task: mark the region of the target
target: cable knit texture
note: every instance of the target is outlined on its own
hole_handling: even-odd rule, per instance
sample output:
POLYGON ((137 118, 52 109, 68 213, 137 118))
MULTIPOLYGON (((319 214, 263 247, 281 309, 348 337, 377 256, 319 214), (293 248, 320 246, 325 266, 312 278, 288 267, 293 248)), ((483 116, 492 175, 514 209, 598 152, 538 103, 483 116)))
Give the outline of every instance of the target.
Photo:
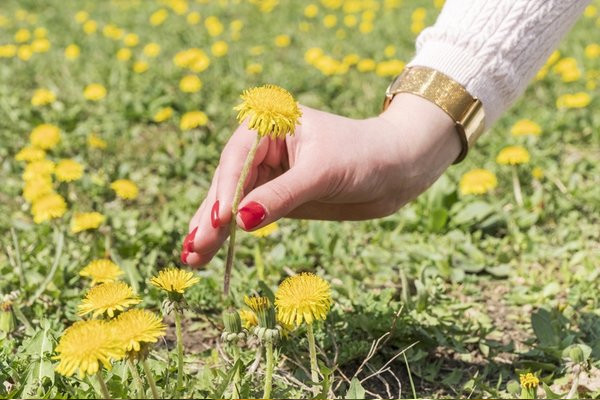
POLYGON ((463 85, 473 95, 482 101, 486 115, 486 127, 490 127, 523 92, 527 85, 583 11, 589 0, 447 0, 435 24, 422 32, 417 40, 417 54, 409 64, 429 67, 444 73, 463 85))

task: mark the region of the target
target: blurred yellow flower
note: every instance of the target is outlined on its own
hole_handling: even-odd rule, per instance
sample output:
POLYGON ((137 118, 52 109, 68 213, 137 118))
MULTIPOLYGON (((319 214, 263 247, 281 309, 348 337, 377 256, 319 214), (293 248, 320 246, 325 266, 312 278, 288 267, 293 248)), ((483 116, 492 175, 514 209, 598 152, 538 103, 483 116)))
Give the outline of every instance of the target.
POLYGON ((98 26, 96 21, 90 20, 88 21, 86 21, 83 25, 83 31, 88 35, 94 34, 97 30, 97 28, 98 26))
POLYGON ((542 168, 540 167, 535 167, 532 171, 532 175, 534 179, 539 180, 540 180, 543 178, 544 174, 544 172, 542 168))
POLYGON ((526 389, 530 389, 537 388, 539 384, 539 380, 536 376, 531 373, 526 373, 528 374, 520 374, 519 379, 520 377, 520 383, 522 387, 526 389))
POLYGON ((156 43, 152 42, 143 47, 143 54, 151 58, 157 57, 160 54, 161 50, 161 46, 156 43))
POLYGON ((199 12, 193 11, 194 12, 190 12, 186 17, 186 20, 188 24, 193 26, 198 24, 200 22, 201 18, 201 16, 199 12))
POLYGON ((528 119, 521 119, 512 126, 510 131, 513 136, 519 136, 532 135, 539 136, 542 131, 540 126, 535 122, 528 119))
POLYGON ((460 178, 459 188, 461 195, 480 194, 484 194, 494 189, 497 185, 497 179, 494 173, 488 170, 487 169, 474 169, 467 172, 460 178))
POLYGON ((24 28, 19 29, 15 32, 14 37, 15 42, 19 43, 23 43, 28 41, 30 39, 31 35, 29 30, 24 28))
POLYGON ((186 68, 190 69, 195 72, 201 72, 207 69, 210 64, 210 60, 204 51, 198 48, 192 48, 178 52, 174 57, 173 61, 175 65, 181 68, 186 68))
POLYGON ((194 93, 199 91, 202 87, 202 82, 198 76, 194 75, 186 75, 180 80, 179 85, 180 90, 187 93, 194 93))
POLYGON ((116 58, 120 61, 126 61, 130 60, 132 56, 132 52, 131 49, 127 48, 122 48, 118 50, 116 54, 116 58))
POLYGON ((171 267, 159 271, 157 275, 151 278, 150 283, 154 286, 165 291, 175 293, 183 294, 187 289, 200 281, 200 280, 193 272, 171 267))
POLYGON ((530 154, 526 149, 521 146, 509 146, 502 149, 499 153, 496 158, 496 163, 503 165, 512 165, 525 164, 530 161, 530 154))
POLYGON ((246 68, 246 73, 250 75, 255 75, 259 74, 263 71, 263 67, 261 64, 257 63, 250 63, 252 64, 248 64, 246 68))
POLYGON ((584 50, 585 57, 591 60, 600 57, 600 44, 596 43, 592 43, 592 44, 587 45, 584 50))
POLYGON ((32 57, 33 53, 31 46, 27 45, 22 45, 18 47, 17 53, 17 57, 23 61, 27 61, 32 57))
POLYGON ((181 117, 180 126, 181 130, 190 130, 202 126, 206 125, 208 122, 208 117, 204 112, 200 111, 191 111, 186 113, 181 117))
POLYGON ((337 16, 333 14, 327 14, 323 19, 323 25, 328 28, 332 28, 336 26, 337 24, 337 16))
POLYGON ((77 23, 82 24, 88 20, 89 18, 89 13, 83 10, 80 11, 79 11, 75 14, 74 18, 77 23))
POLYGON ((52 219, 59 218, 64 215, 67 209, 66 203, 63 197, 55 193, 50 193, 35 200, 32 206, 32 212, 36 225, 52 219))
POLYGON ((137 198, 138 194, 139 194, 139 190, 137 186, 133 181, 126 179, 119 179, 110 184, 110 186, 115 192, 117 196, 123 199, 131 200, 137 198))
POLYGON ((583 108, 588 106, 591 101, 591 97, 588 93, 584 92, 580 92, 572 94, 566 94, 562 95, 557 98, 556 103, 557 108, 583 108))
POLYGON ((127 33, 123 38, 123 43, 128 47, 134 47, 138 45, 139 43, 139 37, 137 34, 133 33, 127 33))
POLYGON ((228 44, 224 41, 216 41, 211 47, 211 53, 216 57, 221 57, 227 54, 228 50, 228 44))
POLYGON ((345 26, 349 27, 350 28, 355 27, 358 23, 358 18, 354 15, 346 15, 343 20, 345 26))
POLYGON ((6 44, 8 45, 0 45, 0 58, 10 58, 14 57, 17 53, 17 48, 15 45, 11 44, 6 44))
POLYGON ((168 16, 168 11, 165 9, 160 9, 151 14, 149 21, 152 26, 156 26, 160 25, 165 21, 168 16))
POLYGON ((136 295, 130 286, 123 282, 115 281, 100 284, 91 288, 86 294, 78 308, 78 316, 84 316, 91 313, 93 318, 107 314, 109 318, 113 318, 116 312, 123 311, 132 306, 140 303, 141 299, 136 295))
POLYGON ((57 99, 54 93, 47 89, 41 88, 36 90, 35 90, 33 95, 31 99, 31 104, 34 106, 42 106, 46 105, 51 104, 57 99))
POLYGON ((589 4, 584 10, 584 16, 588 18, 592 18, 596 16, 598 13, 598 9, 595 5, 589 4))
POLYGON ((255 56, 263 54, 265 49, 264 46, 252 46, 251 48, 250 46, 249 53, 254 56, 255 56))
POLYGON ((275 232, 279 229, 277 222, 273 222, 273 223, 267 225, 263 227, 251 232, 252 235, 256 237, 262 238, 270 235, 275 232))
POLYGON ((319 9, 317 5, 312 3, 308 5, 307 5, 304 10, 304 15, 308 18, 312 18, 316 17, 319 11, 319 9))
POLYGON ((24 171, 22 175, 23 180, 26 181, 32 180, 41 177, 49 177, 54 172, 55 168, 55 164, 52 160, 42 159, 41 160, 33 161, 27 164, 24 171))
POLYGON ((104 36, 113 40, 119 40, 123 37, 124 33, 123 29, 120 28, 112 24, 106 24, 103 29, 102 32, 104 36))
POLYGON ((21 149, 15 156, 15 160, 20 161, 24 161, 29 162, 41 160, 45 158, 45 151, 41 149, 34 146, 26 146, 21 149))
POLYGON ((361 72, 369 72, 375 70, 376 66, 377 66, 376 62, 372 59, 361 59, 357 64, 357 70, 361 72))
POLYGON ((312 47, 314 48, 310 48, 305 52, 304 56, 304 60, 308 63, 311 64, 315 64, 318 59, 323 56, 324 53, 322 49, 317 47, 312 47))
POLYGON ((72 233, 78 233, 85 230, 97 229, 100 225, 104 222, 105 218, 101 213, 95 212, 91 212, 85 213, 77 212, 72 216, 71 222, 70 229, 72 233))
POLYGON ((138 74, 141 74, 145 72, 149 69, 149 63, 143 60, 139 60, 135 62, 134 61, 133 68, 132 66, 134 72, 138 74))
POLYGON ((373 31, 374 30, 374 26, 372 22, 368 21, 363 21, 365 22, 361 22, 359 26, 359 31, 363 34, 367 34, 373 31))
POLYGON ((32 203, 43 197, 54 193, 51 176, 49 175, 42 175, 25 181, 25 185, 23 189, 23 196, 27 202, 32 203))
POLYGON ((47 36, 48 32, 48 30, 44 27, 38 27, 34 29, 33 33, 34 37, 39 38, 44 38, 47 36))
POLYGON ((389 45, 384 48, 384 54, 385 56, 390 58, 396 55, 396 47, 393 45, 389 45))
POLYGON ((85 99, 92 101, 97 101, 101 100, 106 96, 107 92, 106 88, 102 85, 97 83, 93 83, 86 86, 83 93, 85 99))
POLYGON ((91 286, 98 284, 117 281, 120 276, 124 275, 124 271, 117 265, 109 259, 98 259, 90 262, 80 271, 79 275, 83 277, 87 277, 92 279, 91 286))
POLYGON ((61 137, 59 128, 55 125, 49 124, 44 123, 37 126, 31 131, 30 136, 30 141, 32 145, 45 150, 54 148, 59 142, 61 137))
POLYGON ((276 36, 274 42, 277 47, 281 47, 282 48, 287 47, 290 45, 291 41, 291 39, 289 35, 282 35, 284 34, 276 36))
POLYGON ((405 62, 398 60, 391 60, 387 61, 382 61, 377 64, 376 70, 376 74, 383 77, 390 76, 395 76, 400 74, 405 66, 405 62))
POLYGON ((72 60, 76 59, 79 57, 80 53, 80 47, 75 44, 69 44, 65 49, 64 54, 67 59, 72 60))
POLYGON ((344 57, 342 61, 344 64, 350 66, 355 65, 360 61, 360 57, 359 55, 355 53, 352 53, 345 56, 344 57))
POLYGON ((286 324, 299 326, 304 322, 310 325, 316 320, 324 320, 331 307, 332 302, 330 286, 327 282, 317 275, 310 273, 303 273, 286 278, 280 285, 276 293, 275 302, 279 320, 286 324))
POLYGON ((87 143, 90 148, 99 149, 105 149, 107 146, 107 142, 94 133, 90 133, 87 138, 87 143))
POLYGON ((164 107, 159 110, 155 113, 153 117, 153 121, 158 123, 163 122, 171 118, 173 114, 174 110, 170 107, 164 107))
POLYGON ((57 162, 54 172, 58 181, 63 182, 69 182, 73 181, 78 180, 82 177, 84 168, 83 165, 76 161, 71 159, 65 159, 57 162))
POLYGON ((46 52, 50 49, 51 45, 50 41, 48 39, 44 38, 39 38, 41 39, 35 39, 31 44, 31 50, 36 53, 42 53, 46 52))
POLYGON ((224 28, 218 17, 214 16, 210 16, 205 19, 205 26, 209 34, 209 35, 214 37, 219 35, 223 32, 224 28))
POLYGON ((247 119, 248 129, 255 130, 261 137, 268 136, 274 139, 276 138, 283 139, 288 133, 293 134, 296 126, 302 114, 297 103, 291 94, 286 90, 275 85, 268 84, 243 91, 241 95, 242 103, 233 108, 238 112, 237 118, 240 123, 247 119))
POLYGON ((254 327, 258 325, 258 320, 256 315, 253 311, 245 309, 243 309, 238 312, 242 321, 242 323, 245 329, 249 330, 254 327))
POLYGON ((114 328, 119 339, 123 344, 125 351, 132 352, 139 352, 143 343, 156 343, 158 339, 164 336, 166 332, 166 327, 163 323, 161 317, 148 310, 142 309, 132 309, 120 314, 114 321, 114 328))

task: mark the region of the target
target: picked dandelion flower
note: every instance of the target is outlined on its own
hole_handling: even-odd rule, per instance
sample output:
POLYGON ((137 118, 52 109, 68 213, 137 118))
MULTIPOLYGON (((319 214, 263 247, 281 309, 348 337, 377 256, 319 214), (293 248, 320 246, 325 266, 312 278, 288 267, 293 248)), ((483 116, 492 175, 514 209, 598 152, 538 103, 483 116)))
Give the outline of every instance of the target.
POLYGON ((181 118, 180 125, 180 129, 184 131, 193 129, 201 126, 205 126, 208 122, 208 117, 204 112, 200 111, 191 111, 185 113, 181 118))
POLYGON ((279 228, 278 224, 275 222, 272 223, 267 225, 263 227, 251 232, 252 235, 260 238, 268 236, 272 234, 278 230, 279 228))
POLYGON ((97 83, 93 83, 86 86, 83 93, 85 99, 92 101, 97 101, 101 100, 106 97, 107 93, 106 88, 102 85, 97 83))
POLYGON ((40 88, 35 91, 31 99, 31 106, 43 106, 51 104, 57 99, 54 93, 48 89, 40 88))
POLYGON ((102 364, 109 371, 112 366, 112 362, 124 358, 124 351, 122 342, 117 336, 111 324, 101 320, 90 320, 77 322, 67 329, 61 337, 56 349, 57 356, 53 357, 59 362, 55 372, 68 377, 78 372, 80 379, 97 373, 102 364))
POLYGON ((531 373, 526 373, 528 374, 520 374, 520 383, 522 387, 522 388, 529 389, 534 389, 538 387, 539 385, 539 380, 535 375, 531 373))
POLYGON ((30 162, 37 161, 44 159, 46 154, 44 150, 33 146, 26 146, 19 151, 15 156, 15 160, 20 161, 30 162))
POLYGON ((105 221, 105 216, 98 212, 91 212, 83 213, 79 212, 74 214, 72 218, 70 227, 71 233, 78 233, 87 230, 96 229, 105 221))
POLYGON ((110 186, 115 192, 118 197, 123 199, 130 200, 136 199, 139 193, 139 190, 137 186, 133 181, 126 179, 119 179, 110 184, 110 186))
POLYGON ((494 189, 497 185, 497 179, 494 173, 488 170, 478 168, 469 171, 461 177, 459 185, 460 193, 464 195, 476 194, 477 195, 484 194, 494 189))
POLYGON ((60 133, 60 129, 56 126, 51 124, 44 123, 37 126, 31 131, 30 136, 30 141, 33 146, 46 150, 54 148, 59 142, 61 137, 60 133))
POLYGON ((63 182, 69 182, 73 181, 78 180, 82 177, 84 168, 82 164, 74 160, 69 159, 65 159, 58 162, 54 172, 58 181, 63 182))
POLYGON ((237 118, 240 123, 247 118, 249 128, 256 131, 261 137, 268 136, 272 138, 284 138, 288 133, 293 134, 296 126, 302 114, 297 103, 289 92, 282 88, 274 85, 266 85, 257 87, 244 91, 241 95, 243 102, 234 108, 238 113, 237 118))
POLYGON ((99 259, 92 261, 81 270, 79 276, 91 278, 91 286, 104 283, 117 281, 125 273, 120 267, 110 260, 106 259, 99 259))
POLYGON ((88 291, 78 308, 78 316, 84 316, 91 313, 93 318, 106 314, 112 319, 116 312, 123 311, 132 306, 141 302, 141 299, 134 293, 132 288, 124 282, 117 281, 104 283, 93 287, 88 291))
POLYGON ((113 325, 116 334, 123 344, 125 350, 129 352, 140 352, 142 344, 149 343, 155 343, 166 334, 166 327, 162 321, 162 318, 150 311, 142 309, 132 309, 122 313, 114 320, 113 325))
POLYGON ((316 320, 324 320, 331 307, 332 302, 330 286, 327 282, 315 274, 309 273, 302 273, 285 279, 280 285, 276 294, 275 303, 278 313, 278 319, 286 324, 300 326, 304 320, 307 324, 311 324, 316 320))
POLYGON ((53 219, 59 218, 63 216, 68 208, 63 197, 53 192, 36 199, 32 206, 32 213, 34 217, 34 222, 37 224, 53 219))
POLYGON ((530 155, 528 151, 524 148, 520 146, 509 146, 502 149, 499 153, 496 158, 496 163, 503 165, 512 165, 525 164, 530 161, 530 155))
POLYGON ((157 275, 151 278, 150 283, 154 286, 168 292, 182 294, 190 287, 194 285, 201 280, 193 274, 195 273, 172 267, 170 267, 160 271, 157 275))

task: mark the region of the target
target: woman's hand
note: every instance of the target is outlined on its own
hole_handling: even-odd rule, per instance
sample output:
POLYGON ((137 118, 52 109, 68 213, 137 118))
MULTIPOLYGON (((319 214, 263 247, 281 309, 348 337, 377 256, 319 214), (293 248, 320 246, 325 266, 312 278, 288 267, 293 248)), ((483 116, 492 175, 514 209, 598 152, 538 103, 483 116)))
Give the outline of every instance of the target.
MULTIPOLYGON (((380 116, 364 120, 355 120, 304 107, 300 125, 296 129, 295 135, 276 141, 264 138, 260 142, 245 188, 236 222, 243 230, 254 230, 284 217, 329 220, 362 220, 390 215, 428 188, 455 159, 460 151, 460 141, 452 120, 438 107, 415 95, 401 94, 396 96, 388 110, 380 116)), ((184 242, 181 258, 183 262, 193 266, 199 266, 208 263, 227 238, 234 192, 247 154, 255 139, 255 133, 241 125, 233 135, 225 147, 206 197, 189 223, 189 233, 184 242)))

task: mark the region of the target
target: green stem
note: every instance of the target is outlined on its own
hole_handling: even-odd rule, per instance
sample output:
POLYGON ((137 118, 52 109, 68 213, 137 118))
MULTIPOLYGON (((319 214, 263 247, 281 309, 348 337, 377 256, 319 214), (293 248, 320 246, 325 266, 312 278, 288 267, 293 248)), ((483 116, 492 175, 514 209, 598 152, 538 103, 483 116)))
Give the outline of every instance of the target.
MULTIPOLYGON (((235 373, 233 378, 232 385, 232 396, 231 394, 232 399, 239 399, 240 397, 240 373, 239 368, 235 373)), ((236 366, 240 358, 240 350, 237 343, 236 342, 233 346, 234 360, 234 367, 236 366)))
POLYGON ((178 368, 178 372, 176 388, 176 394, 183 388, 183 344, 181 322, 181 311, 176 309, 175 312, 176 336, 177 340, 177 346, 178 368))
POLYGON ((97 380, 100 386, 102 398, 105 399, 111 399, 111 397, 106 384, 102 376, 102 373, 99 369, 96 375, 97 380))
POLYGON ((142 360, 142 364, 146 378, 151 389, 152 395, 155 400, 160 398, 158 392, 154 378, 151 369, 150 369, 146 359, 142 360))
POLYGON ((143 383, 139 374, 136 366, 133 362, 131 358, 128 359, 128 364, 134 381, 135 381, 136 385, 138 388, 138 395, 140 399, 145 399, 145 392, 143 383))
POLYGON ((13 227, 11 227, 10 230, 13 241, 13 243, 15 251, 16 263, 18 267, 17 271, 18 273, 20 285, 23 289, 25 287, 26 283, 26 281, 23 269, 18 240, 16 233, 13 227))
POLYGON ((271 397, 272 381, 272 377, 274 368, 273 351, 273 344, 272 340, 268 340, 265 342, 266 358, 266 366, 264 386, 264 390, 263 399, 270 399, 271 397))
POLYGON ((309 347, 310 362, 311 370, 311 378, 312 382, 316 384, 319 380, 318 375, 318 366, 317 361, 315 341, 313 329, 313 324, 307 324, 307 332, 309 347))
POLYGON ((229 293, 231 272, 235 254, 235 237, 237 224, 236 221, 239 203, 241 199, 244 186, 247 177, 252 165, 260 140, 260 136, 256 134, 256 138, 250 150, 249 151, 243 166, 240 177, 237 184, 232 205, 232 214, 229 228, 230 232, 229 244, 225 269, 224 282, 224 293, 227 297, 229 293))
POLYGON ((47 287, 52 281, 58 269, 60 259, 62 255, 63 248, 64 242, 64 233, 57 228, 55 228, 55 234, 57 238, 57 244, 54 261, 49 273, 46 278, 39 287, 35 293, 30 299, 27 304, 29 306, 33 305, 36 300, 44 293, 47 287))
POLYGON ((512 174, 513 188, 515 199, 518 205, 522 207, 523 205, 523 200, 520 182, 519 180, 518 173, 516 166, 513 166, 512 174))

